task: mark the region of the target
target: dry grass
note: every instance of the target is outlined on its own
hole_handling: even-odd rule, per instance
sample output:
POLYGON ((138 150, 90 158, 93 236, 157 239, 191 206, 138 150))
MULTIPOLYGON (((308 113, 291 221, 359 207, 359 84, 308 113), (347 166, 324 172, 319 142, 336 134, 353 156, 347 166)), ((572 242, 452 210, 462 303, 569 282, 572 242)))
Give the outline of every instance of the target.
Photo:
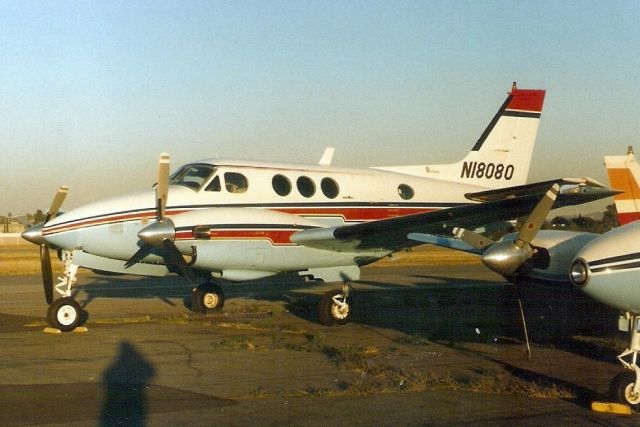
MULTIPOLYGON (((0 246, 0 275, 23 275, 40 274, 40 269, 39 250, 38 246, 31 244, 22 244, 18 245, 12 245, 0 246)), ((57 258, 55 251, 50 251, 54 274, 58 273, 62 273, 63 269, 62 264, 57 258)))
POLYGON ((380 260, 374 263, 373 266, 390 266, 413 265, 441 265, 464 264, 475 264, 480 262, 479 256, 460 251, 428 245, 424 245, 408 251, 403 251, 392 254, 391 256, 380 260))

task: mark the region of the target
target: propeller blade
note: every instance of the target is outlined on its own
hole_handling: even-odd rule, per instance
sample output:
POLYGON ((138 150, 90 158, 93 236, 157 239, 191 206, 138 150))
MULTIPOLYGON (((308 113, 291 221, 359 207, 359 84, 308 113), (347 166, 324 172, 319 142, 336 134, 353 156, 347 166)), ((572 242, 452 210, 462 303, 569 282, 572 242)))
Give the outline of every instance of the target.
POLYGON ((41 267, 42 279, 44 291, 46 302, 50 305, 53 301, 53 280, 51 262, 50 256, 49 249, 46 245, 40 245, 40 255, 41 267))
POLYGON ((527 219, 521 228, 517 238, 515 244, 520 247, 530 244, 531 240, 535 237, 543 224, 555 201, 559 192, 560 188, 558 184, 554 184, 536 206, 527 219))
POLYGON ((125 269, 130 267, 138 263, 148 256, 152 252, 153 248, 150 244, 144 243, 140 248, 125 264, 125 269))
POLYGON ((197 280, 193 273, 193 270, 189 267, 182 254, 176 246, 173 241, 167 239, 162 242, 162 247, 166 250, 167 254, 165 258, 165 262, 169 265, 173 265, 177 267, 180 271, 192 284, 196 284, 197 280))
POLYGON ((44 223, 46 224, 50 219, 56 215, 60 208, 67 195, 69 189, 65 184, 58 189, 58 191, 56 194, 46 215, 44 223))
POLYGON ((168 153, 162 153, 159 160, 156 190, 156 206, 157 210, 156 212, 157 220, 160 221, 164 218, 168 195, 170 165, 170 157, 168 153))
POLYGON ((475 248, 479 250, 483 250, 487 247, 496 243, 495 241, 481 234, 474 232, 470 230, 460 228, 458 229, 454 229, 454 233, 456 237, 466 243, 475 248))

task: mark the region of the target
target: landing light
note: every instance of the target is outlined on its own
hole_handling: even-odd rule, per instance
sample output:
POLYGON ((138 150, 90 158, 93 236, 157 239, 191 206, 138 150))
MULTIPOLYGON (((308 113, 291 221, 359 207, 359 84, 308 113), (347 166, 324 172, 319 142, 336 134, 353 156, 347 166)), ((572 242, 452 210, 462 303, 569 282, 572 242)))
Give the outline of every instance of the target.
POLYGON ((570 279, 573 284, 580 286, 584 286, 587 284, 589 277, 589 269, 587 265, 584 260, 578 259, 572 264, 570 272, 570 279))

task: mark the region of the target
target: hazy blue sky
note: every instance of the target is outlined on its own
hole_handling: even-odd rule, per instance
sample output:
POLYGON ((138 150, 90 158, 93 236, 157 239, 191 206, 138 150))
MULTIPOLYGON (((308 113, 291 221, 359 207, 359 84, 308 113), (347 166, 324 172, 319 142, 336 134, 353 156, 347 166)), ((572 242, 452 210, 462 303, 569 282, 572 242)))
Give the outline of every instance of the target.
POLYGON ((316 163, 326 146, 336 146, 335 165, 364 166, 386 164, 455 162, 470 149, 503 100, 513 80, 522 88, 546 88, 547 96, 529 180, 586 175, 605 180, 602 155, 625 153, 627 145, 635 144, 640 152, 640 2, 636 1, 324 1, 44 1, 0 1, 0 175, 0 214, 45 209, 59 184, 68 184, 72 189, 64 208, 130 190, 146 189, 154 181, 156 160, 162 150, 171 153, 174 167, 188 161, 215 156, 316 163))

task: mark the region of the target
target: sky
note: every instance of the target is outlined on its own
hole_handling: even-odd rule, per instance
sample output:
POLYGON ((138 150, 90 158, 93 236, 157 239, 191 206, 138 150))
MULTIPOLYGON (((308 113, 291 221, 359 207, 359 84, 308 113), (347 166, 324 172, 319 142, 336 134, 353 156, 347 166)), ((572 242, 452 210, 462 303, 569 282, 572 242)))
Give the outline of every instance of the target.
POLYGON ((238 1, 58 1, 0 0, 0 163, 0 215, 46 210, 59 184, 71 187, 64 209, 125 192, 149 188, 154 181, 157 158, 162 151, 171 153, 173 169, 186 162, 213 157, 316 163, 327 145, 335 147, 334 165, 341 166, 454 163, 468 152, 506 97, 513 81, 521 88, 543 88, 547 91, 529 181, 588 175, 606 183, 603 155, 625 154, 629 144, 640 148, 640 25, 640 1, 554 1, 238 1))

